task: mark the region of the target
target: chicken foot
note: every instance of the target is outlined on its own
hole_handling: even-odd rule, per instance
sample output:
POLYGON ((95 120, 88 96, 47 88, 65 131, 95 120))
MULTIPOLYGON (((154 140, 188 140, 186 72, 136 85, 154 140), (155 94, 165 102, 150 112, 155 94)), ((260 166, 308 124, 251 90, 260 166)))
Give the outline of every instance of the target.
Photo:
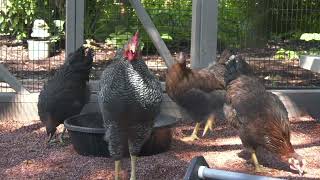
POLYGON ((49 136, 48 140, 47 141, 48 144, 51 144, 55 142, 55 139, 53 139, 54 134, 50 133, 49 136))
POLYGON ((259 164, 256 154, 255 150, 254 152, 253 150, 251 153, 251 158, 253 162, 255 167, 255 171, 261 173, 262 172, 266 172, 266 170, 263 166, 259 164))
POLYGON ((204 134, 206 134, 208 130, 213 131, 213 128, 215 124, 215 118, 212 116, 210 116, 207 121, 205 126, 204 129, 202 136, 202 137, 206 135, 204 134))
POLYGON ((192 134, 190 135, 192 136, 185 137, 180 140, 187 142, 188 141, 200 140, 199 139, 199 137, 197 135, 198 132, 200 127, 200 123, 196 123, 195 127, 192 134))
POLYGON ((120 160, 116 160, 115 163, 115 180, 120 180, 121 165, 121 161, 120 160))
POLYGON ((137 156, 131 155, 131 171, 130 180, 136 180, 136 166, 137 156))
POLYGON ((53 144, 57 142, 59 140, 60 144, 64 145, 64 141, 63 138, 66 130, 65 126, 61 134, 57 137, 58 139, 58 140, 56 138, 52 138, 56 135, 55 134, 51 134, 50 133, 49 138, 47 142, 49 145, 53 144))

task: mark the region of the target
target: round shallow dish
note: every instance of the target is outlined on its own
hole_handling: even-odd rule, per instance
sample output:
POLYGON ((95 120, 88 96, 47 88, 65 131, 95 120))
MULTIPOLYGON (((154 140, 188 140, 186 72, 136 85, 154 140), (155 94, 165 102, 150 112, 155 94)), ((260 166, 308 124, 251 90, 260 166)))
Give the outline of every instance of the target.
MULTIPOLYGON (((65 120, 64 125, 68 131, 70 135, 71 141, 77 153, 87 156, 102 156, 107 157, 109 156, 108 147, 108 143, 104 139, 105 128, 103 127, 103 123, 101 114, 97 112, 92 112, 94 113, 89 113, 77 115, 69 118, 65 120)), ((171 128, 176 122, 176 118, 165 114, 160 114, 156 119, 152 133, 150 137, 146 142, 143 147, 140 155, 145 156, 152 155, 167 151, 169 149, 172 139, 171 128)), ((129 154, 127 151, 127 157, 129 154)))

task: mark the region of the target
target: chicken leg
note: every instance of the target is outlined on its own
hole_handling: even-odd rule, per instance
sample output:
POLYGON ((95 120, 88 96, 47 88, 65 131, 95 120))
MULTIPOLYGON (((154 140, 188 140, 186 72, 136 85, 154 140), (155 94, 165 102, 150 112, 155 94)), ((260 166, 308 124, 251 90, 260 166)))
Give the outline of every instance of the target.
POLYGON ((130 154, 131 158, 131 171, 130 180, 136 180, 136 166, 137 156, 131 155, 130 154))
POLYGON ((256 156, 256 152, 254 151, 252 151, 251 154, 251 158, 254 164, 255 168, 256 173, 257 172, 261 172, 259 173, 264 172, 266 171, 263 166, 260 165, 256 156))
POLYGON ((192 134, 190 135, 192 136, 182 138, 181 140, 187 142, 185 141, 190 141, 199 140, 199 137, 197 135, 198 132, 200 127, 200 123, 196 123, 195 127, 192 134))
POLYGON ((121 165, 121 161, 120 160, 116 160, 115 163, 115 180, 120 180, 121 165))
POLYGON ((56 135, 51 133, 50 134, 47 142, 49 145, 53 144, 57 142, 57 138, 58 138, 59 141, 61 145, 64 145, 63 137, 65 133, 66 129, 64 126, 63 132, 57 137, 56 137, 56 135), (55 136, 55 138, 53 138, 54 136, 55 136))
POLYGON ((203 132, 202 137, 206 135, 204 134, 206 134, 208 130, 213 131, 213 128, 215 124, 215 118, 212 116, 210 116, 207 121, 203 132))

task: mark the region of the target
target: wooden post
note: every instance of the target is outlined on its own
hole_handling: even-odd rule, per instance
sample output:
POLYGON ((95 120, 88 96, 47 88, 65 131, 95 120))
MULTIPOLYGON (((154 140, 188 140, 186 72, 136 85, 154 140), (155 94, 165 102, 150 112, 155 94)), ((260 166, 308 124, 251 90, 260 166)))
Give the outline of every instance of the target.
POLYGON ((164 42, 161 38, 161 37, 153 22, 141 3, 140 0, 129 0, 143 26, 146 31, 151 39, 157 50, 163 59, 164 59, 167 66, 168 67, 170 67, 173 63, 173 58, 170 53, 170 52, 164 42))
POLYGON ((196 69, 207 67, 210 63, 214 62, 216 58, 217 38, 217 30, 218 4, 217 0, 192 0, 192 24, 191 47, 191 68, 196 69))
POLYGON ((72 52, 73 52, 81 46, 83 45, 84 25, 84 0, 67 0, 66 3, 66 57, 72 52))

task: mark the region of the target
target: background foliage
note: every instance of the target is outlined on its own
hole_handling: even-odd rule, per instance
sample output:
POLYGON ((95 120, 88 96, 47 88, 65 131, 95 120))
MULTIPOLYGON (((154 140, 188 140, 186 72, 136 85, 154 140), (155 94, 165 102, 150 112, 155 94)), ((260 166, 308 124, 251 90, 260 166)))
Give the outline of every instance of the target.
POLYGON ((16 37, 18 39, 24 39, 29 38, 31 33, 31 29, 33 25, 33 21, 36 19, 44 19, 49 25, 49 27, 54 27, 53 20, 58 19, 64 16, 64 11, 60 9, 64 9, 64 4, 60 7, 62 0, 50 1, 52 0, 6 0, 6 3, 4 3, 5 7, 2 7, 0 11, 0 34, 9 34, 16 37))
MULTIPOLYGON (((299 40, 301 34, 306 32, 315 33, 320 33, 320 0, 315 0, 219 0, 218 35, 218 44, 220 48, 227 46, 236 48, 264 46, 268 40, 279 40, 288 39, 299 40)), ((133 10, 127 0, 86 0, 85 29, 85 38, 120 46, 135 30, 140 30, 146 51, 153 51, 154 49, 148 37, 141 26, 133 10)), ((24 39, 29 38, 33 21, 38 18, 45 19, 47 23, 51 26, 54 19, 65 20, 64 4, 65 0, 7 0, 7 5, 5 9, 1 8, 0 15, 0 34, 9 34, 19 39, 24 39)), ((191 28, 191 12, 192 0, 141 0, 147 10, 162 36, 170 48, 187 48, 190 42, 191 28)))

